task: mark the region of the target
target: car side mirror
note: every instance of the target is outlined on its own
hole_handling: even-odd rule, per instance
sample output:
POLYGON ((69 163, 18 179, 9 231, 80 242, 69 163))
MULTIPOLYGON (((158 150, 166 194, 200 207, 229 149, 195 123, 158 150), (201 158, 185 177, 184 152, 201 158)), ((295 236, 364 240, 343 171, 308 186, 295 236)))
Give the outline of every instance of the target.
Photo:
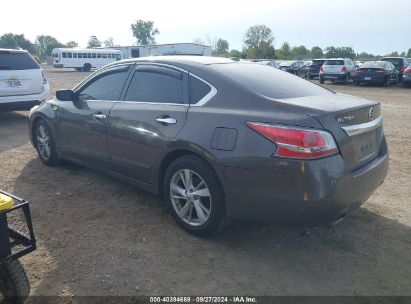
POLYGON ((56 91, 56 98, 61 101, 74 101, 75 94, 74 93, 72 90, 64 89, 65 90, 60 90, 56 91))

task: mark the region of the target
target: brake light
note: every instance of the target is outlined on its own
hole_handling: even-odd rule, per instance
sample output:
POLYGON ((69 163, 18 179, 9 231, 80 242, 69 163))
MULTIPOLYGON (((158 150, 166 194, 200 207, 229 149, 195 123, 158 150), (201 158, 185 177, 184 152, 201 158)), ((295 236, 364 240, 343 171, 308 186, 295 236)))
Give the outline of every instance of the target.
POLYGON ((342 66, 341 72, 346 72, 347 70, 348 69, 344 66, 343 68, 342 66))
POLYGON ((405 70, 405 66, 402 65, 400 68, 400 69, 403 73, 405 70))
POLYGON ((376 70, 376 72, 383 73, 385 72, 385 69, 381 68, 380 68, 376 70))
POLYGON ((404 73, 411 73, 411 68, 406 68, 408 69, 405 69, 404 73))
POLYGON ((335 154, 338 152, 336 144, 332 136, 329 132, 320 130, 274 125, 269 125, 262 123, 249 122, 248 126, 255 131, 277 145, 277 148, 275 152, 275 156, 287 158, 308 159, 323 157, 335 154))

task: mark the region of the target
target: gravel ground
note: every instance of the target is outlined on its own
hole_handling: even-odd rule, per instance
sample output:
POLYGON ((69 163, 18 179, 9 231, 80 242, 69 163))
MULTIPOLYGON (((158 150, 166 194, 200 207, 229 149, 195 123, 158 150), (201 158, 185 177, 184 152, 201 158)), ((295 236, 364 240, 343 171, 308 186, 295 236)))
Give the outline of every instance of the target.
MULTIPOLYGON (((338 225, 313 228, 289 227, 236 222, 221 234, 211 239, 196 238, 186 233, 176 225, 160 199, 115 179, 69 163, 51 168, 41 164, 34 149, 28 142, 27 127, 27 112, 0 113, 0 188, 14 193, 30 201, 35 231, 38 241, 38 250, 22 259, 30 280, 33 295, 138 295, 157 294, 182 295, 411 295, 411 211, 410 204, 411 140, 409 136, 411 112, 411 90, 395 86, 384 88, 373 86, 354 87, 337 84, 326 85, 336 91, 372 99, 381 102, 385 121, 385 130, 390 150, 390 170, 386 181, 362 207, 348 216, 338 225)), ((53 92, 60 88, 70 88, 89 73, 45 68, 53 92)))

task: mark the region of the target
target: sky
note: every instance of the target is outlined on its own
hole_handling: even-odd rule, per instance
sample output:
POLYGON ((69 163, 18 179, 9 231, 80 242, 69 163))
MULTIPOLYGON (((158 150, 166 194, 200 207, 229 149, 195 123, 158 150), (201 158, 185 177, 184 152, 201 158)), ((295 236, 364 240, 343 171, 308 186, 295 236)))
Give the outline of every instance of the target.
POLYGON ((228 40, 231 49, 242 50, 244 34, 251 25, 263 24, 271 28, 275 38, 274 47, 279 48, 285 40, 292 46, 304 45, 308 48, 319 46, 323 48, 330 46, 352 46, 356 52, 366 52, 383 55, 392 51, 407 51, 411 46, 411 26, 407 17, 411 11, 411 0, 397 0, 393 1, 377 0, 289 0, 217 1, 213 0, 201 1, 189 0, 103 1, 71 0, 67 1, 45 0, 36 1, 28 0, 19 0, 17 9, 15 1, 7 1, 1 5, 0 34, 8 33, 23 34, 33 42, 37 35, 51 35, 63 43, 73 40, 78 42, 80 46, 85 47, 90 36, 95 35, 102 41, 112 36, 115 45, 135 45, 130 26, 136 19, 152 20, 161 33, 155 37, 157 43, 193 42, 196 38, 206 42, 210 39, 221 38, 228 40))

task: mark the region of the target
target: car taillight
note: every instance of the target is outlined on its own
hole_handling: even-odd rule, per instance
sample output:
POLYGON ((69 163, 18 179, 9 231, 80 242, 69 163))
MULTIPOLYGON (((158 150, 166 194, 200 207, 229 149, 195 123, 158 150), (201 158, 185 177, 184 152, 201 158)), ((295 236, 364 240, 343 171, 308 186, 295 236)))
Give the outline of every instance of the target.
POLYGON ((270 125, 262 123, 250 122, 249 121, 248 126, 255 131, 277 145, 277 149, 275 152, 275 156, 287 158, 308 159, 323 157, 335 154, 338 152, 336 144, 332 136, 329 132, 320 130, 276 125, 270 125))
POLYGON ((324 70, 322 66, 320 69, 320 72, 323 72, 324 70))
POLYGON ((348 69, 344 66, 343 68, 342 66, 341 72, 346 72, 347 70, 348 69))
POLYGON ((401 66, 400 69, 403 73, 405 70, 405 66, 401 66))
POLYGON ((383 73, 385 72, 385 69, 381 68, 380 68, 376 70, 376 72, 383 73))
POLYGON ((411 73, 411 68, 406 68, 408 69, 405 69, 404 73, 411 73))

